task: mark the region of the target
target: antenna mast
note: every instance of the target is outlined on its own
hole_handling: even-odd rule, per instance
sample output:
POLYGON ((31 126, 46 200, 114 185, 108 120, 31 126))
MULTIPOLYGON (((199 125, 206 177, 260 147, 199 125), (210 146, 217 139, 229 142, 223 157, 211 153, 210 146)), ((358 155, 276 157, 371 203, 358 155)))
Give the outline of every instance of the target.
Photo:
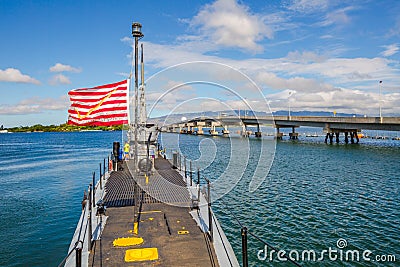
POLYGON ((135 22, 133 23, 132 24, 132 36, 134 37, 135 43, 135 85, 134 92, 135 110, 134 131, 134 153, 135 151, 134 164, 135 171, 137 174, 138 168, 138 40, 142 38, 144 36, 141 31, 142 24, 135 22))
POLYGON ((141 44, 141 85, 139 89, 140 91, 140 100, 139 104, 140 112, 140 118, 139 120, 141 125, 145 125, 147 121, 147 115, 145 97, 145 92, 144 73, 144 68, 143 49, 143 44, 141 44))

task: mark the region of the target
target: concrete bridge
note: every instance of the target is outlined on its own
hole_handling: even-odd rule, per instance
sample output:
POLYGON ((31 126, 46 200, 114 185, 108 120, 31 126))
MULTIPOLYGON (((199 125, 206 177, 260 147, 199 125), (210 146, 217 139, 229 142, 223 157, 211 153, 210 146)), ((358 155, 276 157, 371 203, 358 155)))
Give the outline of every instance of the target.
POLYGON ((280 131, 281 128, 292 128, 292 132, 289 135, 291 139, 298 139, 298 133, 294 130, 298 127, 302 126, 323 128, 326 135, 325 142, 333 143, 333 138, 336 137, 336 142, 339 142, 340 133, 344 133, 346 143, 349 143, 349 136, 351 143, 359 142, 358 132, 362 130, 373 130, 396 131, 400 131, 400 117, 327 117, 305 116, 220 116, 213 118, 200 117, 191 120, 162 127, 162 131, 202 135, 204 132, 204 128, 209 128, 210 135, 220 135, 216 128, 222 128, 222 135, 229 135, 228 126, 242 127, 241 135, 246 136, 252 133, 246 129, 250 126, 258 128, 254 133, 255 137, 261 137, 260 125, 269 125, 276 128, 276 138, 282 139, 283 135, 280 131))

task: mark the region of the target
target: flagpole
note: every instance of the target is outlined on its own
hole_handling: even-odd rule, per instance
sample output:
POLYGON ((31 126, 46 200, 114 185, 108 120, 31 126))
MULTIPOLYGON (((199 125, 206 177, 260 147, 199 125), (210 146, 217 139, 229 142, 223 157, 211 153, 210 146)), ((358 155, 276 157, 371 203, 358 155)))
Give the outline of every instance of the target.
POLYGON ((135 83, 134 94, 135 108, 134 129, 134 154, 135 152, 134 163, 135 172, 137 175, 138 171, 138 40, 142 38, 144 36, 141 31, 141 24, 137 22, 133 22, 135 23, 132 23, 132 36, 134 37, 135 43, 135 83))
MULTIPOLYGON (((126 95, 127 101, 127 107, 128 123, 128 128, 130 127, 131 123, 130 105, 130 94, 131 78, 131 74, 127 80, 127 90, 126 94, 128 95, 126 95)), ((129 139, 128 142, 129 144, 129 139)))
POLYGON ((383 120, 382 117, 381 101, 381 91, 382 81, 379 81, 379 112, 380 122, 381 124, 383 120))

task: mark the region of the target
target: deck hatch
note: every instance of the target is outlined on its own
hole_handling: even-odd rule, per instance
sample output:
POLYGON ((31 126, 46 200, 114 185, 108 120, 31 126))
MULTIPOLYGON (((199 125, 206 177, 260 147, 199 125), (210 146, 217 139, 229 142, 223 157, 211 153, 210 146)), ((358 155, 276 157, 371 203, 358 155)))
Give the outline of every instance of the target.
POLYGON ((158 249, 156 248, 141 248, 139 249, 130 249, 126 251, 125 257, 125 261, 127 262, 146 261, 157 260, 158 258, 158 249))

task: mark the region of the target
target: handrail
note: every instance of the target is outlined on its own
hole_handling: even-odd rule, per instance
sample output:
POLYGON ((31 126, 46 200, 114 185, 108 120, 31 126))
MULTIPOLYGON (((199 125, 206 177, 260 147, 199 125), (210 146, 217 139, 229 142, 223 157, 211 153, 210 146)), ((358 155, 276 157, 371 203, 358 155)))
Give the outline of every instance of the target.
POLYGON ((73 248, 58 266, 58 267, 62 267, 66 262, 68 258, 69 258, 72 253, 76 248, 78 244, 78 241, 73 248))
POLYGON ((225 253, 229 261, 231 267, 232 265, 233 267, 233 264, 229 255, 229 252, 228 252, 224 242, 224 240, 221 234, 220 230, 216 221, 216 218, 213 211, 212 213, 212 217, 214 221, 214 225, 215 225, 218 232, 218 234, 219 236, 225 251, 225 253))
MULTIPOLYGON (((79 233, 77 239, 77 240, 72 248, 68 253, 66 257, 62 260, 58 267, 65 265, 65 264, 69 258, 77 248, 79 244, 82 244, 82 249, 84 245, 86 240, 86 236, 88 228, 89 222, 85 224, 84 230, 83 227, 84 223, 87 218, 86 217, 86 213, 88 209, 90 211, 91 207, 88 206, 91 204, 90 201, 85 204, 84 210, 83 208, 83 213, 79 222, 78 221, 78 226, 80 222, 80 226, 79 233), (82 239, 81 240, 82 233, 83 229, 84 231, 82 239)), ((91 191, 89 185, 88 192, 88 197, 91 198, 91 196, 100 185, 99 184, 101 180, 101 179, 105 179, 106 175, 105 171, 104 170, 104 172, 97 184, 93 185, 93 189, 91 191)), ((93 172, 93 180, 95 180, 95 175, 93 172)), ((105 170, 105 164, 104 166, 103 165, 104 169, 105 170)), ((112 170, 108 170, 109 173, 112 170)), ((103 161, 105 162, 105 158, 103 161)))
MULTIPOLYGON (((77 241, 74 246, 69 252, 65 258, 64 257, 63 261, 57 266, 60 267, 65 264, 67 260, 70 256, 75 250, 80 242, 81 242, 83 246, 84 241, 81 241, 80 238, 82 231, 83 223, 85 219, 86 209, 87 209, 87 205, 86 203, 85 208, 83 212, 83 215, 80 222, 80 228, 78 237, 77 241)), ((85 238, 86 232, 87 225, 85 228, 85 232, 84 236, 85 238)), ((84 238, 83 240, 85 240, 84 238)))

